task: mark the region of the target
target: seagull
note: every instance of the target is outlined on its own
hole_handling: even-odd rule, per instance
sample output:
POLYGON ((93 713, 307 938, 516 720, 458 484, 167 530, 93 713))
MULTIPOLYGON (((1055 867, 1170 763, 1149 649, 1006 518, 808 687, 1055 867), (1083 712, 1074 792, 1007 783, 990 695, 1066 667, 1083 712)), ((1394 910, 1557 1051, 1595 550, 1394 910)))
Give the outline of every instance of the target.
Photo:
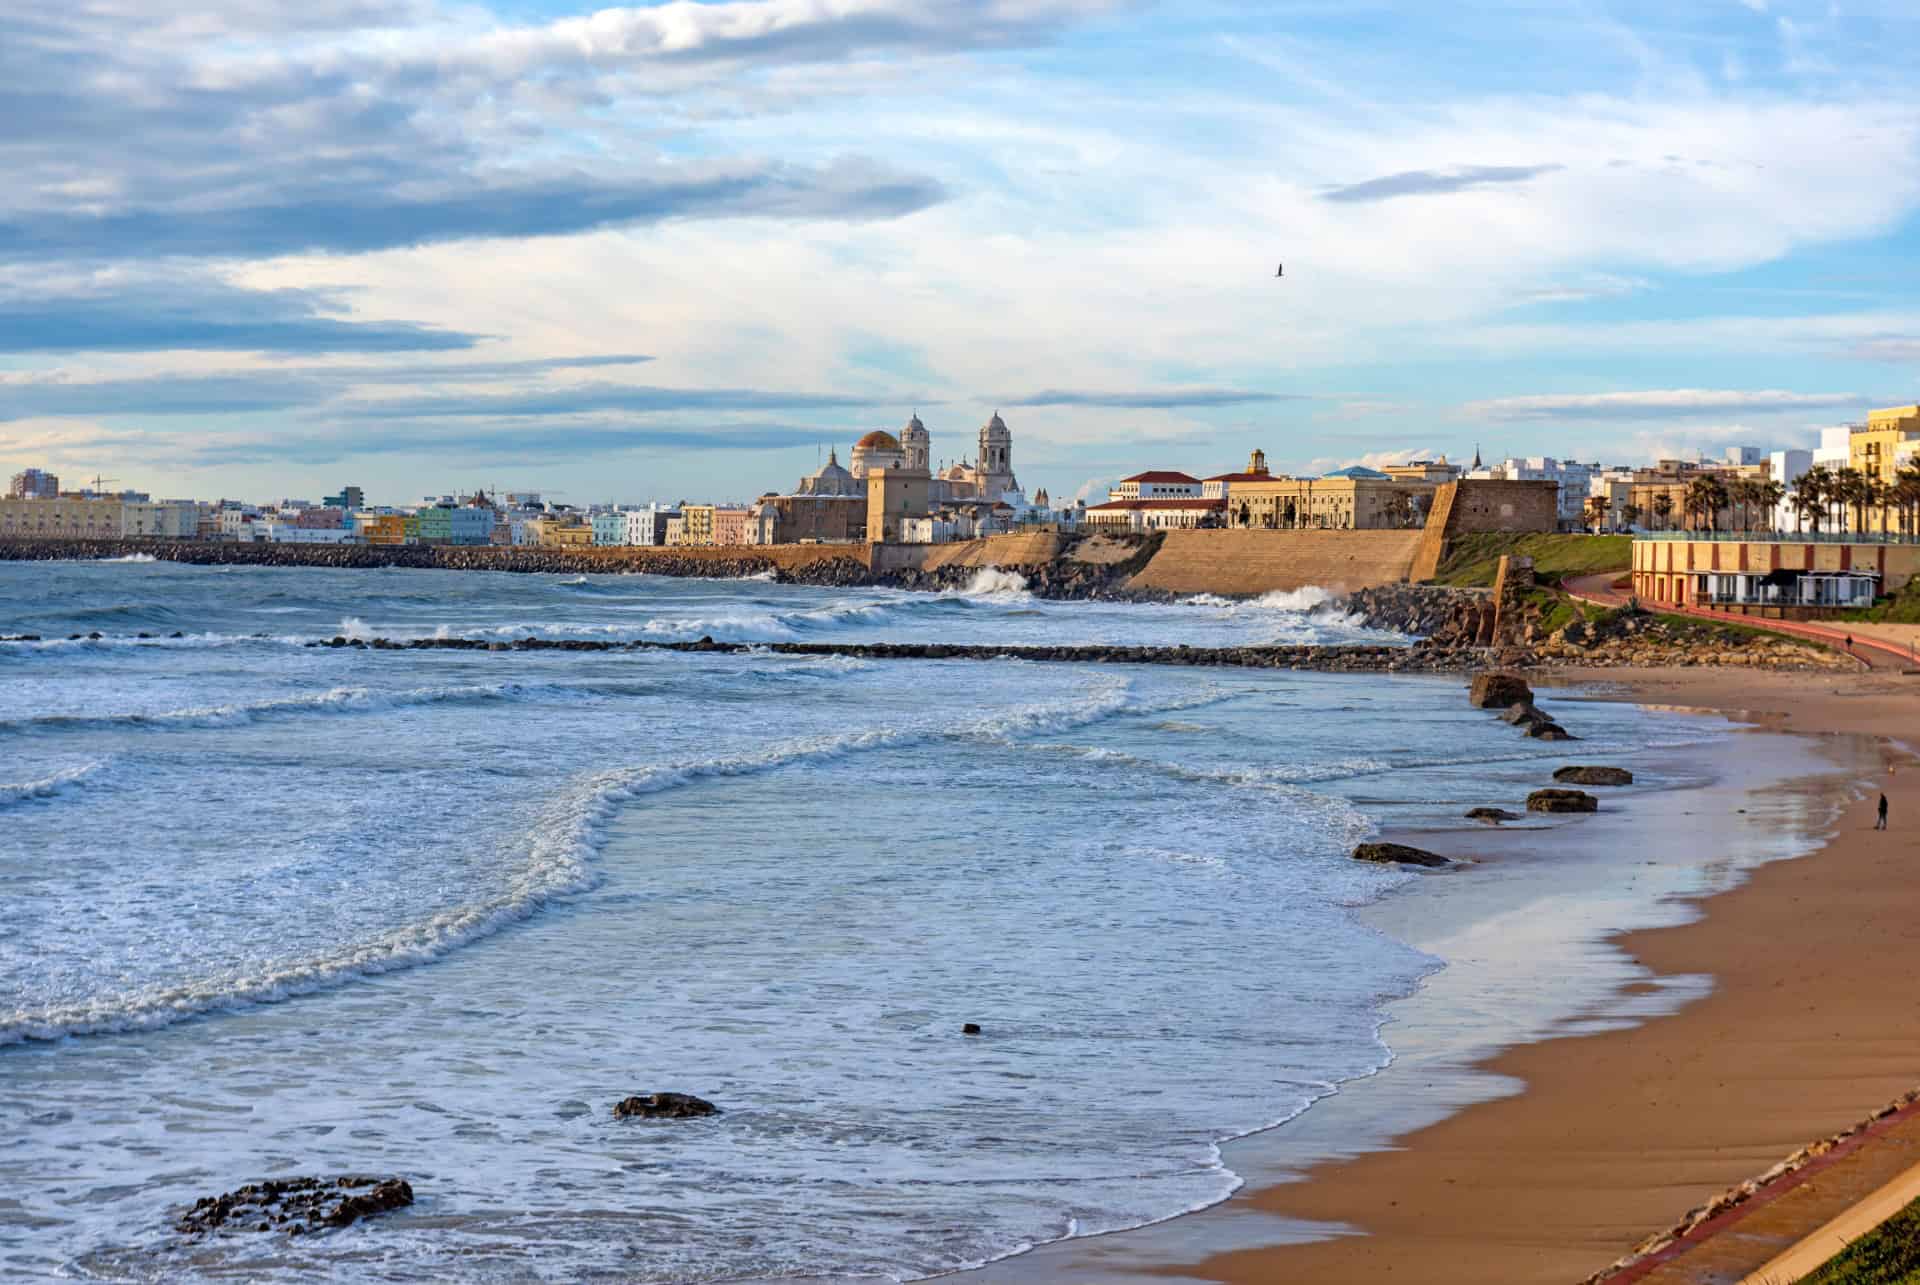
POLYGON ((1276 277, 1283 277, 1284 273, 1283 269, 1285 265, 1281 264, 1277 266, 1276 273, 1276 277))

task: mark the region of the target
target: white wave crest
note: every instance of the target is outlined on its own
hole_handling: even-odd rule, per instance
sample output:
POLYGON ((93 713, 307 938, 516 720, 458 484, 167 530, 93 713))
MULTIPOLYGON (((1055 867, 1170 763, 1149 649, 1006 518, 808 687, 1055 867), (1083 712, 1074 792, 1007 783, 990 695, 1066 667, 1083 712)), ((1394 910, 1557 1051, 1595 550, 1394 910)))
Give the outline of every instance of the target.
POLYGON ((361 618, 353 616, 346 616, 341 620, 338 631, 339 635, 351 639, 369 640, 375 635, 361 618))
POLYGON ((344 686, 313 694, 225 705, 160 711, 99 714, 57 714, 0 722, 0 731, 26 732, 98 727, 205 728, 245 724, 265 717, 312 712, 326 713, 369 712, 435 703, 513 699, 534 690, 519 684, 429 687, 392 691, 344 686))
POLYGON ((99 561, 110 563, 153 563, 157 561, 156 557, 151 554, 137 552, 132 554, 117 557, 101 559, 99 561))
POLYGON ((1018 572, 995 567, 986 567, 977 572, 958 596, 1002 601, 1031 599, 1027 577, 1018 572))
POLYGON ((106 766, 106 760, 97 760, 92 762, 59 771, 39 779, 12 783, 0 782, 0 807, 31 800, 51 798, 94 776, 106 766))
POLYGON ((1105 679, 1071 699, 1026 707, 953 728, 938 721, 792 740, 755 752, 682 764, 643 763, 581 777, 548 804, 530 833, 526 859, 500 892, 326 955, 265 965, 252 972, 149 987, 130 993, 62 1002, 0 1015, 0 1044, 157 1028, 206 1013, 274 1001, 337 986, 359 978, 433 962, 456 949, 530 917, 555 900, 587 890, 598 880, 591 866, 603 842, 603 829, 623 802, 706 779, 764 773, 806 760, 821 760, 951 736, 1004 736, 1020 730, 1082 726, 1127 709, 1125 679, 1105 679))

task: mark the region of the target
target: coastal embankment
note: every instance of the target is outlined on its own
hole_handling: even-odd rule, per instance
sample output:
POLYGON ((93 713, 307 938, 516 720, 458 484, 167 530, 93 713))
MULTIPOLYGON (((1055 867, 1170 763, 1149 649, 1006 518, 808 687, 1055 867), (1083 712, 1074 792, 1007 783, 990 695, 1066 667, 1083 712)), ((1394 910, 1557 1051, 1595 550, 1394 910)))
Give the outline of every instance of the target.
POLYGON ((1366 912, 1380 929, 1448 959, 1449 967, 1397 1008, 1384 1031, 1396 1063, 1272 1135, 1229 1145, 1226 1162, 1254 1179, 1232 1200, 1207 1212, 1091 1246, 1055 1246, 1021 1265, 1023 1279, 1092 1280, 1127 1272, 1220 1282, 1418 1282, 1441 1285, 1622 1279, 1666 1285, 1725 1285, 1756 1269, 1832 1213, 1813 1202, 1798 1226, 1775 1206, 1746 1224, 1736 1203, 1713 1238, 1633 1261, 1669 1240, 1669 1230, 1816 1141, 1849 1129, 1920 1084, 1920 999, 1905 981, 1920 964, 1909 886, 1920 855, 1920 765, 1904 740, 1920 722, 1917 680, 1879 673, 1806 677, 1721 671, 1632 670, 1611 676, 1609 698, 1724 715, 1749 726, 1713 752, 1676 757, 1676 769, 1709 769, 1712 779, 1664 794, 1611 797, 1601 815, 1553 831, 1460 829, 1393 836, 1472 864, 1366 912), (1694 862, 1708 894, 1668 900, 1669 921, 1600 939, 1600 953, 1568 952, 1559 922, 1580 913, 1602 929, 1636 885, 1694 862), (1514 1015, 1587 971, 1603 993, 1541 1030, 1513 1032, 1514 1015), (1486 878, 1476 868, 1527 881, 1525 895, 1460 882, 1486 878), (1784 860, 1753 855, 1769 840, 1795 847, 1806 855, 1784 860), (1895 825, 1877 832, 1872 811, 1884 791, 1895 825))
POLYGON ((791 545, 665 548, 618 546, 566 548, 475 546, 391 546, 205 541, 0 539, 0 561, 142 558, 201 565, 349 568, 389 567, 560 574, 646 574, 684 578, 740 578, 768 576, 782 582, 841 587, 865 585, 934 590, 962 587, 983 569, 1017 572, 1037 597, 1165 601, 1196 593, 1241 598, 1317 586, 1336 592, 1406 581, 1421 534, 1416 531, 1246 531, 1210 530, 1127 534, 1012 534, 942 545, 791 545))

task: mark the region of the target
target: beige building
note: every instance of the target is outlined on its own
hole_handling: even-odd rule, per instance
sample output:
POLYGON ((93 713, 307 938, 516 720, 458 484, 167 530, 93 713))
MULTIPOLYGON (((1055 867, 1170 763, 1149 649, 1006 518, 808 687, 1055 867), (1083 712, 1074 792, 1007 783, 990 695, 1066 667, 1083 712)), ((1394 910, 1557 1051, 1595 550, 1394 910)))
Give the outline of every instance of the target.
POLYGON ((747 543, 761 545, 800 543, 843 543, 864 541, 868 502, 865 495, 808 494, 785 496, 771 495, 764 496, 751 510, 747 525, 747 543))
POLYGON ((124 527, 126 503, 118 499, 85 499, 68 496, 53 498, 0 498, 0 537, 83 539, 119 539, 125 534, 124 527))
POLYGON ((1366 476, 1354 469, 1344 476, 1237 481, 1232 485, 1226 524, 1235 528, 1266 529, 1405 529, 1423 526, 1437 486, 1420 480, 1401 480, 1379 475, 1366 476))
POLYGON ((866 474, 867 492, 866 537, 871 542, 897 543, 903 541, 902 521, 909 519, 923 518, 929 516, 929 495, 932 478, 926 469, 890 468, 874 468, 866 474))

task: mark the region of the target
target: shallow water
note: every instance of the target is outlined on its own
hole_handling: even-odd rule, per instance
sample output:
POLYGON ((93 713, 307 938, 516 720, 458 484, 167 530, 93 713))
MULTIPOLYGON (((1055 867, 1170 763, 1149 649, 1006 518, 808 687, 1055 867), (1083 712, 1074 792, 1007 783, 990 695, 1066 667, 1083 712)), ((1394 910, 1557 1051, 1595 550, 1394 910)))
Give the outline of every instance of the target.
MULTIPOLYGON (((777 656, 334 651, 297 645, 336 633, 1232 644, 1375 638, 1307 596, 1168 606, 1039 603, 993 576, 954 596, 620 577, 0 564, 0 633, 111 634, 101 641, 0 644, 0 1264, 15 1273, 352 1279, 913 1277, 989 1260, 1041 1241, 1142 1223, 1219 1200, 1236 1185, 1217 1143, 1285 1119, 1391 1056, 1377 1033, 1383 1004, 1436 965, 1353 913, 1409 876, 1347 860, 1350 845, 1380 825, 1512 798, 1561 755, 1470 709, 1450 680, 985 662, 873 662, 777 656), (304 1243, 262 1236, 185 1250, 166 1231, 184 1203, 271 1173, 405 1173, 420 1199, 410 1211, 304 1243), (710 1121, 615 1123, 612 1102, 653 1088, 698 1092, 726 1108, 710 1121)), ((1598 704, 1580 713, 1583 753, 1619 752, 1711 734, 1693 721, 1598 704)))

